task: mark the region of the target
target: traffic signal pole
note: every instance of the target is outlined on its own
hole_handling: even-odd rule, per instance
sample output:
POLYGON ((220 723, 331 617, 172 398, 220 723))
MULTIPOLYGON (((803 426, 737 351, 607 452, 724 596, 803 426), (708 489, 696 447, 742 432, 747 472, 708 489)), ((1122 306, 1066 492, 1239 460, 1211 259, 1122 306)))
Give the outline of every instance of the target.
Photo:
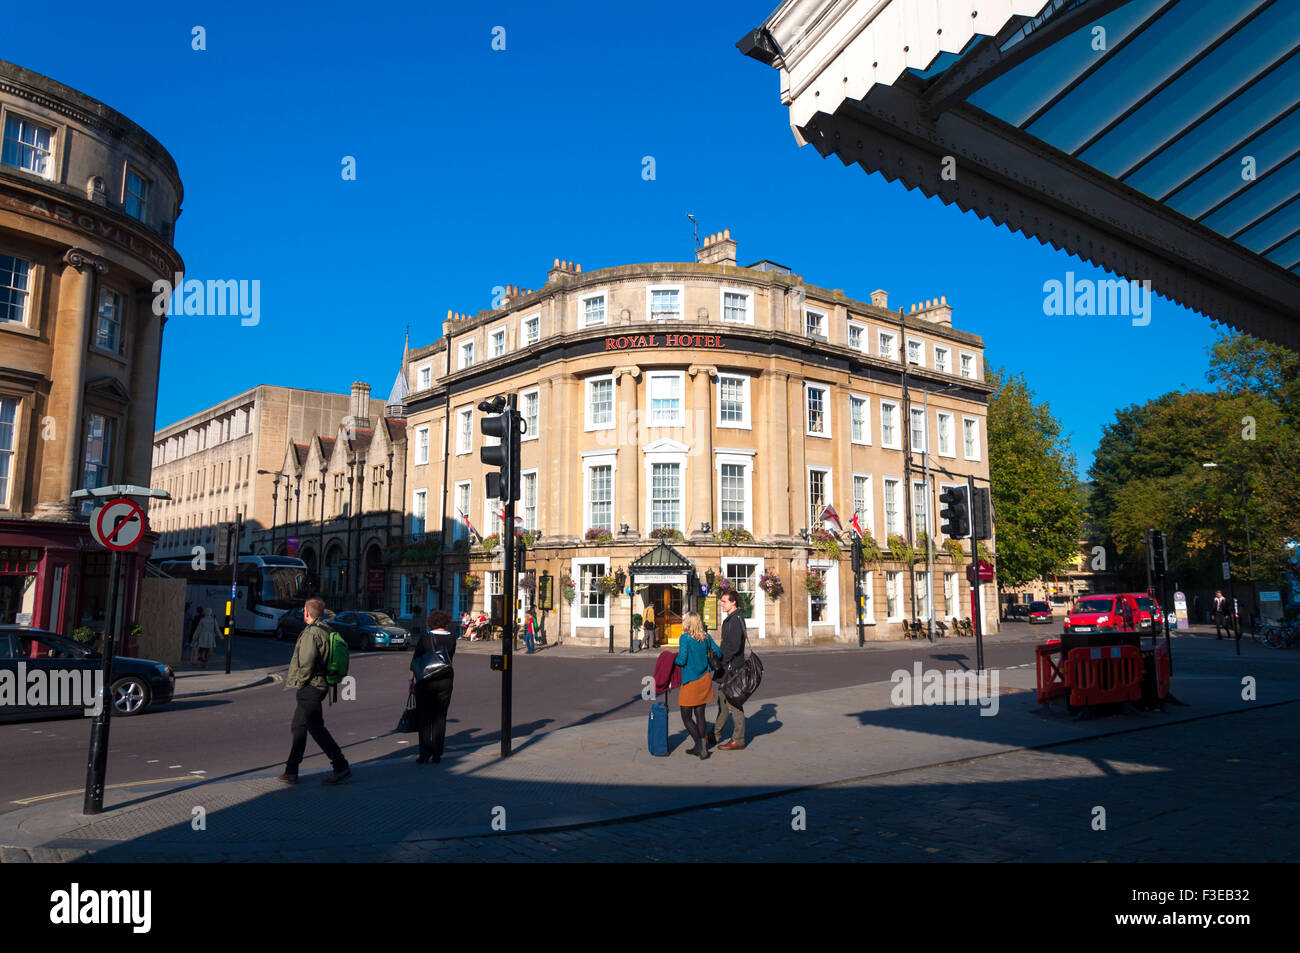
POLYGON ((238 558, 242 519, 242 514, 237 510, 230 550, 230 556, 232 568, 230 598, 228 605, 226 624, 226 647, 225 674, 230 674, 232 669, 233 645, 235 628, 237 589, 237 576, 238 558))
POLYGON ((119 604, 123 596, 119 552, 114 550, 111 557, 110 578, 110 595, 102 649, 101 680, 99 695, 100 710, 94 717, 92 725, 82 814, 93 815, 102 813, 112 714, 113 710, 112 663, 115 652, 119 604))
POLYGON ((479 403, 478 409, 498 416, 486 417, 480 422, 483 434, 498 438, 498 445, 481 447, 480 460, 500 471, 487 473, 487 496, 503 502, 504 561, 502 587, 502 636, 503 646, 500 669, 502 674, 501 720, 501 757, 509 757, 512 751, 512 665, 516 623, 516 579, 515 502, 520 496, 520 438, 525 424, 518 412, 516 395, 511 394, 504 398, 499 396, 479 403))
POLYGON ((968 476, 968 502, 970 517, 970 531, 972 554, 972 561, 974 570, 972 583, 974 587, 975 599, 972 615, 972 619, 976 641, 977 661, 977 672, 982 672, 984 668, 982 609, 982 585, 976 541, 976 531, 974 515, 975 486, 972 474, 968 476))

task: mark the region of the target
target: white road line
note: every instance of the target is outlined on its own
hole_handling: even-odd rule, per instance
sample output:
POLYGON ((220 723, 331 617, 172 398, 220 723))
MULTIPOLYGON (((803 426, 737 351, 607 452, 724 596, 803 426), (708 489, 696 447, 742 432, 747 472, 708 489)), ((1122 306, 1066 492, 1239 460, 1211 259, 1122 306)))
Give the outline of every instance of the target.
POLYGON ((156 763, 160 763, 158 759, 153 759, 146 762, 150 764, 156 763))
POLYGON ((175 764, 173 765, 169 765, 168 768, 171 769, 181 768, 183 766, 180 764, 175 764))

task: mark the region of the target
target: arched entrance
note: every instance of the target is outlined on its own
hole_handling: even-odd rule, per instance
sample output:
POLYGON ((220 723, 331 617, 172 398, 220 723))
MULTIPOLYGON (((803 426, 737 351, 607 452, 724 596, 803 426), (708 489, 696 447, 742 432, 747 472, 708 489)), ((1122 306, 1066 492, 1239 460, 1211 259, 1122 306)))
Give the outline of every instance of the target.
POLYGON ((326 596, 338 597, 343 591, 342 569, 343 547, 336 542, 327 545, 325 553, 324 564, 323 589, 326 596))
POLYGON ((299 551, 298 556, 306 563, 308 575, 311 582, 310 587, 314 595, 322 590, 316 550, 311 546, 302 546, 299 551))

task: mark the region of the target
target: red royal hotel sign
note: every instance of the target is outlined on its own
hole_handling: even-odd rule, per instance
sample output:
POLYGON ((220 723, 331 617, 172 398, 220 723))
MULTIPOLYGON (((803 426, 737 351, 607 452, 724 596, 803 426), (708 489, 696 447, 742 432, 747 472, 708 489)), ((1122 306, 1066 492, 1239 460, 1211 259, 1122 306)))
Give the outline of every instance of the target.
POLYGON ((652 333, 605 338, 605 351, 614 351, 647 348, 702 348, 721 349, 726 347, 721 336, 699 334, 652 333))

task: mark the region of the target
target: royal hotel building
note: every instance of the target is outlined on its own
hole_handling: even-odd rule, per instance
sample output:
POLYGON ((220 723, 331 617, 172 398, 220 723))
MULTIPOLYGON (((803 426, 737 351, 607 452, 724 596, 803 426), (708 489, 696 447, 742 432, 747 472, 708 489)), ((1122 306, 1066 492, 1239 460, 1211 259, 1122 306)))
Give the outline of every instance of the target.
MULTIPOLYGON (((589 644, 628 645, 632 615, 653 604, 662 634, 675 639, 684 610, 713 610, 702 590, 722 577, 751 596, 747 622, 755 639, 787 644, 857 641, 848 535, 835 551, 817 538, 824 509, 831 504, 847 529, 853 513, 882 551, 866 568, 862 589, 866 639, 900 639, 906 622, 926 618, 927 573, 923 547, 913 560, 896 546, 916 541, 932 518, 943 486, 988 479, 982 341, 954 327, 945 298, 891 311, 884 290, 864 302, 807 282, 769 260, 738 268, 735 242, 726 231, 704 241, 695 262, 630 265, 585 272, 579 265, 558 261, 535 292, 511 288, 500 307, 471 316, 450 313, 440 340, 409 354, 407 532, 415 558, 403 560, 402 596, 458 611, 480 607, 501 588, 502 550, 486 551, 470 533, 500 534, 500 507, 486 496, 478 402, 497 394, 515 393, 528 429, 522 440, 522 528, 539 534, 528 554, 535 598, 551 633, 589 644), (761 585, 766 575, 784 590, 774 598, 761 585), (924 453, 928 446, 933 480, 924 485, 924 453)), ((969 618, 972 606, 962 558, 938 540, 934 568, 936 617, 969 618)))
MULTIPOLYGON (((183 188, 174 159, 153 136, 115 110, 59 82, 0 60, 0 623, 28 624, 69 634, 80 625, 102 630, 108 599, 109 554, 88 533, 89 503, 73 504, 72 491, 121 483, 148 486, 164 317, 153 312, 153 283, 185 269, 172 243, 183 188)), ((122 609, 124 620, 135 619, 144 565, 156 536, 147 533, 138 548, 124 557, 128 583, 122 609)))

